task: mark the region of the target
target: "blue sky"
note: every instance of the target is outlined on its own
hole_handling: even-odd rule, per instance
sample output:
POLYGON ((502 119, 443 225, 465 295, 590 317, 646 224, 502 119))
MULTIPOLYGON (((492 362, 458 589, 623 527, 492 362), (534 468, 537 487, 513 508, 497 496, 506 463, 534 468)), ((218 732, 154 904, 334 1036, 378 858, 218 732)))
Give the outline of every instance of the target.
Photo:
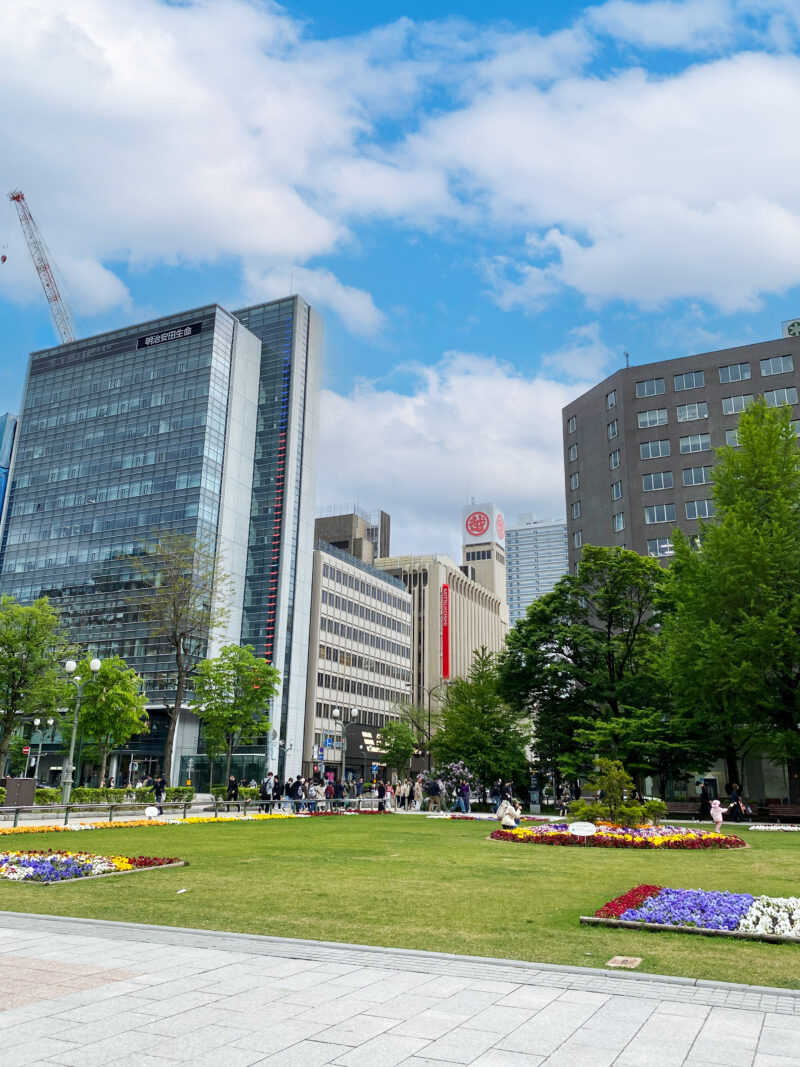
MULTIPOLYGON (((0 113, 2 189, 23 188, 58 266, 82 335, 214 300, 230 308, 299 291, 324 314, 326 339, 319 505, 356 500, 392 513, 396 551, 457 550, 460 509, 468 496, 499 501, 511 523, 518 511, 563 516, 560 406, 620 365, 627 350, 634 364, 773 337, 800 309, 800 246, 798 5, 790 0, 609 0, 605 3, 506 3, 497 21, 476 0, 340 5, 307 0, 281 7, 252 0, 6 0, 0 53, 0 90, 14 104, 0 113)), ((28 351, 54 343, 53 328, 10 205, 0 207, 0 242, 8 259, 0 268, 0 411, 17 409, 28 351)))

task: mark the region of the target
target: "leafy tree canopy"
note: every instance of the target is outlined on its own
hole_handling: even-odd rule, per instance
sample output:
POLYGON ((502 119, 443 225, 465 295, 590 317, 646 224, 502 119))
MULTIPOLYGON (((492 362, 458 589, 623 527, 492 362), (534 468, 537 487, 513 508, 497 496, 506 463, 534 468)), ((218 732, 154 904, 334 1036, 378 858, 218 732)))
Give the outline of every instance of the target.
MULTIPOLYGON (((84 681, 79 714, 79 733, 96 746, 101 779, 105 778, 108 755, 114 749, 126 743, 133 736, 148 729, 147 702, 142 690, 142 680, 121 658, 114 656, 102 661, 99 672, 93 676, 89 666, 90 656, 78 665, 77 673, 84 681)), ((74 707, 76 692, 71 686, 68 707, 74 707)))
POLYGON ((395 768, 398 772, 407 771, 412 757, 417 748, 417 739, 413 730, 406 722, 389 720, 381 730, 378 736, 378 741, 380 748, 384 755, 387 766, 395 768))

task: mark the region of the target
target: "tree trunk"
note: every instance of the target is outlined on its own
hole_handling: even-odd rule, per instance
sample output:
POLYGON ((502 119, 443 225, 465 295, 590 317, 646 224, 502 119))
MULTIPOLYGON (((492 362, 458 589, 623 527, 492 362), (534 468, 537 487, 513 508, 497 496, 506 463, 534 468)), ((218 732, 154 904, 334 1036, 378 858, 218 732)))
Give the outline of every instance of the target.
POLYGON ((230 772, 232 757, 232 749, 233 745, 229 744, 227 748, 226 755, 226 782, 228 782, 230 778, 230 772))
POLYGON ((165 746, 164 763, 162 773, 169 783, 171 777, 172 761, 175 735, 178 718, 182 705, 185 687, 186 673, 181 654, 177 652, 176 657, 177 674, 176 691, 174 704, 169 716, 168 732, 165 746))
POLYGON ((13 717, 9 723, 8 715, 4 715, 2 723, 2 731, 0 734, 0 777, 5 777, 6 765, 8 755, 13 723, 13 717))
POLYGON ((108 749, 101 746, 100 749, 101 759, 100 776, 100 780, 104 781, 106 777, 106 771, 108 755, 108 749))
POLYGON ((727 747, 725 751, 725 756, 726 772, 728 780, 726 784, 726 789, 729 789, 730 785, 734 783, 741 785, 741 780, 738 763, 737 753, 734 747, 727 747))

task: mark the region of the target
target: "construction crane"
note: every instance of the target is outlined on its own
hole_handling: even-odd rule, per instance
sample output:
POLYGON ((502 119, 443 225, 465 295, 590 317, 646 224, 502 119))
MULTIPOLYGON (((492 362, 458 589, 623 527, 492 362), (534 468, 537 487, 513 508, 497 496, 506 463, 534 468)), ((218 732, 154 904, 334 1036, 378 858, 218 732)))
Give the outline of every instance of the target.
POLYGON ((54 272, 50 264, 50 255, 21 191, 12 191, 7 195, 15 205, 34 265, 36 269, 47 299, 56 329, 61 339, 61 343, 67 343, 76 340, 75 329, 69 309, 59 291, 54 272))

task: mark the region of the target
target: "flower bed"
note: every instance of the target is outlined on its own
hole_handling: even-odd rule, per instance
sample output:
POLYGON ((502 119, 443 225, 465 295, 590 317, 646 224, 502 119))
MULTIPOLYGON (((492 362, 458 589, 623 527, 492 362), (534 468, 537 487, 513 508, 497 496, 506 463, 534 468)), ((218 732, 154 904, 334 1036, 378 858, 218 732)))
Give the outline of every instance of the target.
MULTIPOLYGON (((471 814, 444 812, 443 813, 429 814, 426 818, 472 821, 476 821, 497 822, 497 815, 490 813, 481 813, 471 814)), ((530 816, 522 815, 520 821, 533 823, 548 822, 547 816, 530 816)))
POLYGON ((292 813, 259 813, 246 815, 204 816, 191 816, 184 819, 163 818, 141 819, 113 822, 108 821, 62 825, 40 825, 0 828, 0 836, 27 834, 70 832, 89 830, 102 830, 165 826, 183 826, 193 824, 239 822, 246 822, 301 818, 303 817, 292 813))
POLYGON ((595 835, 588 837, 578 837, 570 833, 566 822, 543 827, 497 830, 490 835, 492 839, 522 843, 551 845, 571 847, 616 848, 640 850, 660 849, 675 850, 697 850, 746 848, 746 844, 741 838, 731 835, 721 835, 714 832, 671 826, 657 826, 637 828, 598 826, 595 835))
POLYGON ((133 857, 97 855, 83 852, 21 850, 0 852, 0 878, 12 881, 24 881, 48 884, 84 878, 183 863, 179 858, 140 856, 133 857))
POLYGON ((748 829, 752 831, 769 831, 792 832, 800 832, 800 824, 749 824, 748 829))
POLYGON ((364 810, 348 810, 318 811, 306 813, 310 817, 353 815, 383 815, 394 814, 394 810, 379 810, 368 809, 364 810))
POLYGON ((657 928, 672 927, 678 930, 700 932, 717 932, 757 938, 800 940, 800 897, 781 898, 723 891, 678 889, 641 885, 604 905, 595 912, 594 919, 613 925, 631 923, 657 928))

